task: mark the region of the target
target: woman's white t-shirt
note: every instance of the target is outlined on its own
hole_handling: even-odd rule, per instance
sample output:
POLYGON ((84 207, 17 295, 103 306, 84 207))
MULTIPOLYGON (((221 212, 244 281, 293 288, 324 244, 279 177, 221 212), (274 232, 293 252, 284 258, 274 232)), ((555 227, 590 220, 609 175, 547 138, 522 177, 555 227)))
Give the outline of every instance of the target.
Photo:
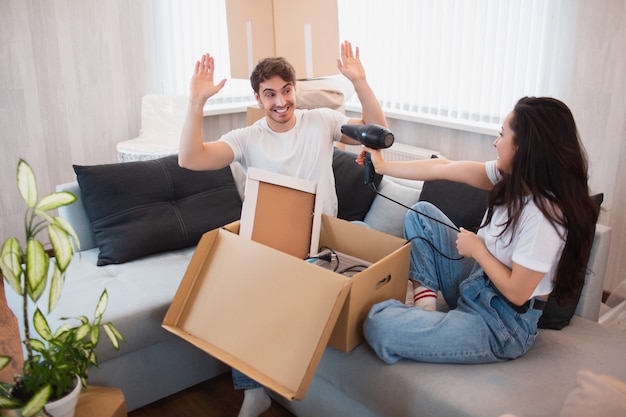
MULTIPOLYGON (((494 207, 494 213, 491 221, 486 227, 479 229, 478 234, 484 242, 490 253, 508 267, 512 268, 513 262, 531 270, 546 273, 529 298, 550 293, 553 288, 553 280, 565 243, 566 231, 561 225, 556 228, 543 214, 536 205, 534 199, 529 196, 526 201, 518 222, 515 235, 511 235, 511 229, 499 237, 508 218, 507 209, 503 206, 494 207)), ((496 161, 488 161, 486 165, 486 172, 493 185, 503 178, 496 167, 496 161)))
POLYGON ((264 117, 250 126, 232 131, 222 136, 219 140, 228 143, 234 152, 234 161, 240 162, 246 174, 249 166, 318 183, 318 193, 323 199, 323 214, 337 216, 337 200, 334 175, 332 170, 333 142, 342 139, 341 126, 349 121, 348 117, 337 111, 325 108, 309 110, 299 109, 295 110, 296 126, 287 132, 276 132, 270 129, 264 117))

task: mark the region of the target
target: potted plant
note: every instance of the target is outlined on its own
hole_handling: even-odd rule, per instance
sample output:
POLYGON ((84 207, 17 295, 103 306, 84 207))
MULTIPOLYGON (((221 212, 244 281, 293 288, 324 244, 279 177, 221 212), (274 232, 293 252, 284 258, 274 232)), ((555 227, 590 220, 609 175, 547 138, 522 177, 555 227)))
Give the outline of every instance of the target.
MULTIPOLYGON (((6 283, 23 299, 21 320, 24 332, 23 344, 26 352, 22 373, 11 382, 0 383, 0 410, 19 409, 23 417, 50 415, 44 408, 50 401, 56 400, 71 392, 79 384, 85 387, 89 367, 98 363, 95 351, 100 339, 100 332, 102 328, 115 349, 119 349, 119 343, 124 340, 112 323, 102 323, 102 317, 107 307, 108 295, 105 289, 101 295, 91 322, 85 315, 78 318, 64 318, 65 323, 53 332, 45 316, 36 304, 47 291, 48 312, 52 311, 60 298, 66 271, 74 253, 74 244, 79 248, 78 239, 71 225, 62 218, 51 215, 50 211, 75 202, 77 197, 67 192, 53 192, 39 200, 35 176, 31 168, 24 160, 20 160, 17 169, 17 184, 19 191, 27 206, 24 219, 25 237, 25 247, 21 246, 17 238, 9 237, 3 243, 0 254, 0 267, 6 283), (36 238, 42 233, 49 238, 44 244, 36 238), (35 310, 30 317, 30 308, 35 310), (38 336, 33 334, 32 325, 38 336)), ((12 357, 2 355, 0 359, 0 370, 6 367, 12 357)))

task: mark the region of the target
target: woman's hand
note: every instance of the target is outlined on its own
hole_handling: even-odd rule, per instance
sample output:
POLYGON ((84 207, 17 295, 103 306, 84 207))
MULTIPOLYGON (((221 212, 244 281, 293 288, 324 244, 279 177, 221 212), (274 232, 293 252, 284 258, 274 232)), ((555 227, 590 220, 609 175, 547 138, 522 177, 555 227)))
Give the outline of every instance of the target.
POLYGON ((457 236, 456 244, 459 254, 465 257, 470 257, 476 259, 476 256, 482 251, 487 249, 483 242, 478 235, 461 227, 458 235, 457 236))
POLYGON ((385 163, 385 161, 380 150, 375 150, 364 146, 360 153, 357 157, 356 161, 360 166, 365 164, 366 153, 369 153, 371 158, 372 163, 376 172, 380 174, 379 170, 381 166, 385 163))
POLYGON ((203 102, 219 92, 224 86, 226 82, 226 79, 222 79, 218 84, 214 84, 214 58, 209 54, 204 54, 199 61, 196 62, 195 69, 190 82, 190 96, 192 100, 200 100, 203 102))

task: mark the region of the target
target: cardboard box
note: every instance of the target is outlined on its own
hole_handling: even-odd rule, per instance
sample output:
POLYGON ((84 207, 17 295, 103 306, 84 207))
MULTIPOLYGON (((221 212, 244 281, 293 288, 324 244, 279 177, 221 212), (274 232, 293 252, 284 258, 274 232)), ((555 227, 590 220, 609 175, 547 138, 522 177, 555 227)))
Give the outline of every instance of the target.
MULTIPOLYGON (((327 344, 347 352, 363 341, 362 328, 363 320, 372 304, 390 298, 404 300, 408 276, 410 246, 405 240, 350 222, 323 215, 319 226, 318 244, 372 264, 351 277, 321 267, 296 256, 269 246, 275 243, 271 238, 255 237, 257 225, 251 239, 240 235, 243 228, 239 221, 205 233, 199 243, 163 322, 163 327, 290 400, 303 399, 327 344)), ((299 237, 307 248, 311 234, 293 230, 293 237, 299 237)), ((287 187, 283 192, 295 194, 294 201, 302 202, 300 190, 287 187)), ((272 222, 273 216, 256 216, 254 223, 272 222)), ((257 228, 270 235, 275 232, 266 223, 257 228)), ((274 199, 272 194, 258 193, 259 200, 274 199)), ((310 208, 302 209, 310 214, 317 203, 308 198, 310 208)), ((302 227, 310 228, 312 223, 309 219, 302 227)), ((290 204, 284 202, 276 208, 290 204)))
POLYGON ((410 260, 410 245, 406 240, 356 224, 327 216, 322 216, 322 224, 320 236, 320 247, 328 247, 334 250, 373 263, 366 269, 353 275, 351 290, 344 304, 330 339, 329 345, 344 352, 350 352, 364 340, 362 327, 364 320, 370 309, 376 303, 391 299, 405 300, 410 260))
POLYGON ((230 55, 231 77, 248 79, 256 63, 263 58, 274 56, 282 56, 289 60, 294 67, 298 79, 312 78, 338 74, 336 61, 339 55, 338 9, 336 0, 318 0, 314 2, 306 0, 226 0, 226 6, 230 55))
POLYGON ((75 411, 74 417, 127 417, 125 399, 122 391, 118 388, 94 386, 89 386, 81 392, 78 401, 75 411))
POLYGON ((248 170, 241 216, 240 235, 302 259, 318 252, 323 199, 318 192, 318 183, 251 167, 248 170))
POLYGON ((164 320, 163 327, 288 399, 303 399, 348 293, 351 283, 349 279, 223 229, 216 229, 203 236, 164 320))
POLYGON ((408 269, 410 247, 404 240, 332 217, 322 216, 321 244, 335 247, 348 254, 375 263, 352 279, 237 235, 239 222, 206 233, 202 238, 164 320, 163 327, 288 399, 297 400, 304 397, 327 344, 343 351, 349 351, 362 341, 362 320, 373 303, 388 298, 404 299, 408 269))
POLYGON ((257 106, 248 106, 246 110, 247 125, 249 126, 251 125, 258 120, 264 117, 265 117, 265 110, 257 106))

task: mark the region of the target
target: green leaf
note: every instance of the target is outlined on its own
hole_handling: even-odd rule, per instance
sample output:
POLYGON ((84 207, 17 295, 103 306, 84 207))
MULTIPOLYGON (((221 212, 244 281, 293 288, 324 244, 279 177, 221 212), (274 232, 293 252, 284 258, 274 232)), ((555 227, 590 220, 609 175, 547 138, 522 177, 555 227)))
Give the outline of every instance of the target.
POLYGON ((78 237, 74 229, 69 222, 68 222, 64 219, 60 217, 55 217, 54 222, 64 229, 67 235, 68 234, 72 238, 76 247, 79 252, 80 250, 80 242, 78 237))
POLYGON ((112 345, 116 350, 120 350, 120 346, 119 341, 123 339, 119 333, 113 326, 111 323, 107 323, 103 325, 105 332, 105 333, 109 339, 112 345))
POLYGON ((54 216, 53 216, 46 212, 41 210, 35 209, 34 210, 35 214, 48 223, 54 223, 54 216))
POLYGON ((49 262, 49 258, 40 242, 34 239, 28 239, 26 251, 26 271, 27 292, 31 299, 35 302, 40 298, 46 286, 49 262))
POLYGON ((37 332, 44 340, 49 341, 52 339, 52 333, 47 321, 45 317, 41 311, 38 308, 33 315, 33 320, 34 326, 37 332))
POLYGON ((12 237, 5 240, 0 255, 0 268, 6 281, 17 294, 22 295, 23 293, 21 286, 21 281, 20 279, 22 271, 22 265, 21 261, 22 255, 18 240, 12 237))
POLYGON ((94 314, 96 318, 101 318, 104 313, 106 309, 108 301, 108 294, 106 290, 104 290, 101 295, 99 300, 94 314))
POLYGON ((61 272, 64 272, 67 268, 71 260, 73 253, 73 247, 70 239, 66 232, 62 228, 55 224, 50 224, 48 227, 48 235, 54 251, 56 262, 61 272))
POLYGON ((37 339, 30 339, 30 341, 32 349, 38 352, 43 353, 48 349, 47 345, 43 343, 43 342, 37 339))
POLYGON ((107 326, 114 334, 119 341, 125 342, 125 339, 117 329, 114 325, 113 323, 109 322, 104 325, 105 326, 107 326))
POLYGON ((14 398, 8 398, 4 396, 0 396, 0 410, 6 410, 15 409, 19 408, 22 404, 23 403, 19 400, 14 398))
POLYGON ((0 355, 0 370, 4 369, 7 365, 11 362, 12 358, 8 356, 0 355))
POLYGON ((30 208, 34 208, 37 202, 37 187, 34 173, 30 165, 20 158, 17 169, 17 183, 19 191, 26 204, 30 208))
POLYGON ((74 327, 69 324, 64 324, 60 326, 59 326, 55 332, 54 334, 54 338, 59 338, 61 334, 62 334, 72 329, 74 327))
POLYGON ((57 266, 55 265, 51 279, 50 283, 50 287, 48 303, 48 312, 50 312, 55 308, 57 303, 60 298, 64 281, 64 277, 63 273, 59 270, 57 266))
POLYGON ((91 328, 91 332, 90 337, 92 342, 94 346, 97 346, 99 342, 100 331, 98 326, 95 326, 91 328))
POLYGON ((36 206, 37 210, 48 211, 55 209, 59 207, 69 205, 77 200, 76 196, 71 193, 67 192, 54 192, 44 197, 36 206))
POLYGON ((46 385, 31 398, 26 405, 22 408, 22 417, 33 417, 37 415, 44 407, 50 397, 52 392, 52 388, 50 385, 46 385))
POLYGON ((78 341, 83 339, 89 334, 91 330, 91 326, 87 324, 84 324, 75 329, 75 339, 78 341))

